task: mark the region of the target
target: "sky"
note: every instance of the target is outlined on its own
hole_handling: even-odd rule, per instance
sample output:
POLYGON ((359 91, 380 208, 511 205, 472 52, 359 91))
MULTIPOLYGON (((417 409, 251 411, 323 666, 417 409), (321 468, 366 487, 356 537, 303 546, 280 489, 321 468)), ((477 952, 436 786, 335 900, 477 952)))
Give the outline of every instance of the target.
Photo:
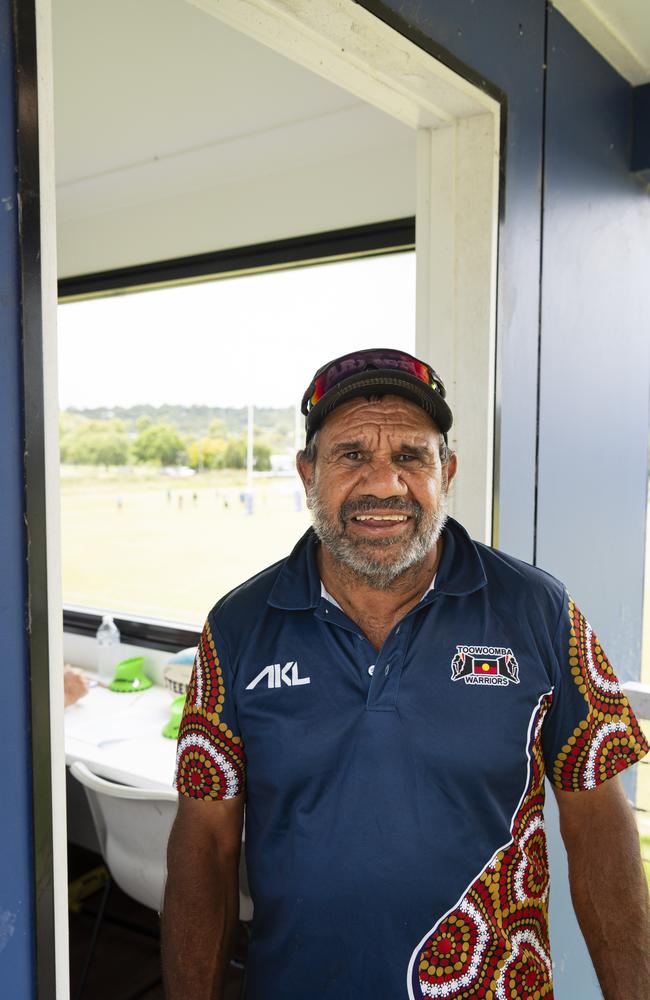
POLYGON ((58 308, 59 398, 61 409, 169 404, 238 407, 248 405, 285 407, 299 402, 315 370, 326 361, 353 350, 371 347, 396 347, 415 352, 415 253, 409 252, 338 262, 64 304, 58 308))

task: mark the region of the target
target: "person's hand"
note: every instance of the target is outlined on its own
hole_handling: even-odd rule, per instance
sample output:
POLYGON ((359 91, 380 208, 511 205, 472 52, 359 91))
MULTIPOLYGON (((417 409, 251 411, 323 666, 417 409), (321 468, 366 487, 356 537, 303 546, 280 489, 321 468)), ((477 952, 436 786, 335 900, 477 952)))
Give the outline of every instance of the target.
POLYGON ((64 665, 64 704, 66 708, 73 704, 88 693, 89 685, 87 678, 82 671, 68 665, 64 665))

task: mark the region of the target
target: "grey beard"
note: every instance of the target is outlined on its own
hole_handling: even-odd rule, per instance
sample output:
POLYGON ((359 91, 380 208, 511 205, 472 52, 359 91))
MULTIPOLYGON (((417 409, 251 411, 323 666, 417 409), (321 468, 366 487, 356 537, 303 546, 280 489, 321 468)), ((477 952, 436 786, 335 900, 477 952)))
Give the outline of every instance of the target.
POLYGON ((437 509, 426 517, 420 505, 395 497, 379 501, 374 497, 361 498, 357 501, 343 504, 337 523, 328 516, 313 481, 307 491, 314 529, 322 544, 326 546, 333 557, 374 589, 387 590, 397 578, 424 560, 439 539, 448 516, 447 494, 441 491, 437 509), (356 540, 346 534, 346 518, 352 514, 377 509, 405 511, 414 519, 414 533, 406 543, 398 537, 356 540), (377 558, 368 550, 374 548, 384 549, 393 547, 397 550, 393 559, 377 558))

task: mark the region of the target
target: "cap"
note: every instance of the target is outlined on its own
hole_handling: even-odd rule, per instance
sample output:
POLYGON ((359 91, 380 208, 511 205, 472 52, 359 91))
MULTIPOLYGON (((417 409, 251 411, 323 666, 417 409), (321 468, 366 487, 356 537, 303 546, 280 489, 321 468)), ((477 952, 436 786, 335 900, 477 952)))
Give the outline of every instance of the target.
POLYGON ((340 405, 356 397, 388 394, 402 396, 425 410, 436 424, 446 440, 453 421, 452 413, 445 399, 446 391, 441 378, 430 365, 402 351, 388 348, 378 348, 354 352, 335 359, 318 369, 302 399, 301 411, 305 416, 307 443, 329 414, 340 405))

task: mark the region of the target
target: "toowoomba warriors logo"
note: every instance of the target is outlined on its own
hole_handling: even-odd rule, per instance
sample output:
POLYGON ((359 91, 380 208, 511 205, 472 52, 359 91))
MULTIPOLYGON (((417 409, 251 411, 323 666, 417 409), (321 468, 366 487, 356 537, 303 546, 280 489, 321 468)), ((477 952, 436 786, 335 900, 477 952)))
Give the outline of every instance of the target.
POLYGON ((451 663, 451 675, 452 681, 464 680, 465 684, 474 685, 505 686, 511 683, 519 683, 519 669, 517 661, 511 649, 504 647, 461 645, 457 645, 457 652, 454 656, 451 663))

